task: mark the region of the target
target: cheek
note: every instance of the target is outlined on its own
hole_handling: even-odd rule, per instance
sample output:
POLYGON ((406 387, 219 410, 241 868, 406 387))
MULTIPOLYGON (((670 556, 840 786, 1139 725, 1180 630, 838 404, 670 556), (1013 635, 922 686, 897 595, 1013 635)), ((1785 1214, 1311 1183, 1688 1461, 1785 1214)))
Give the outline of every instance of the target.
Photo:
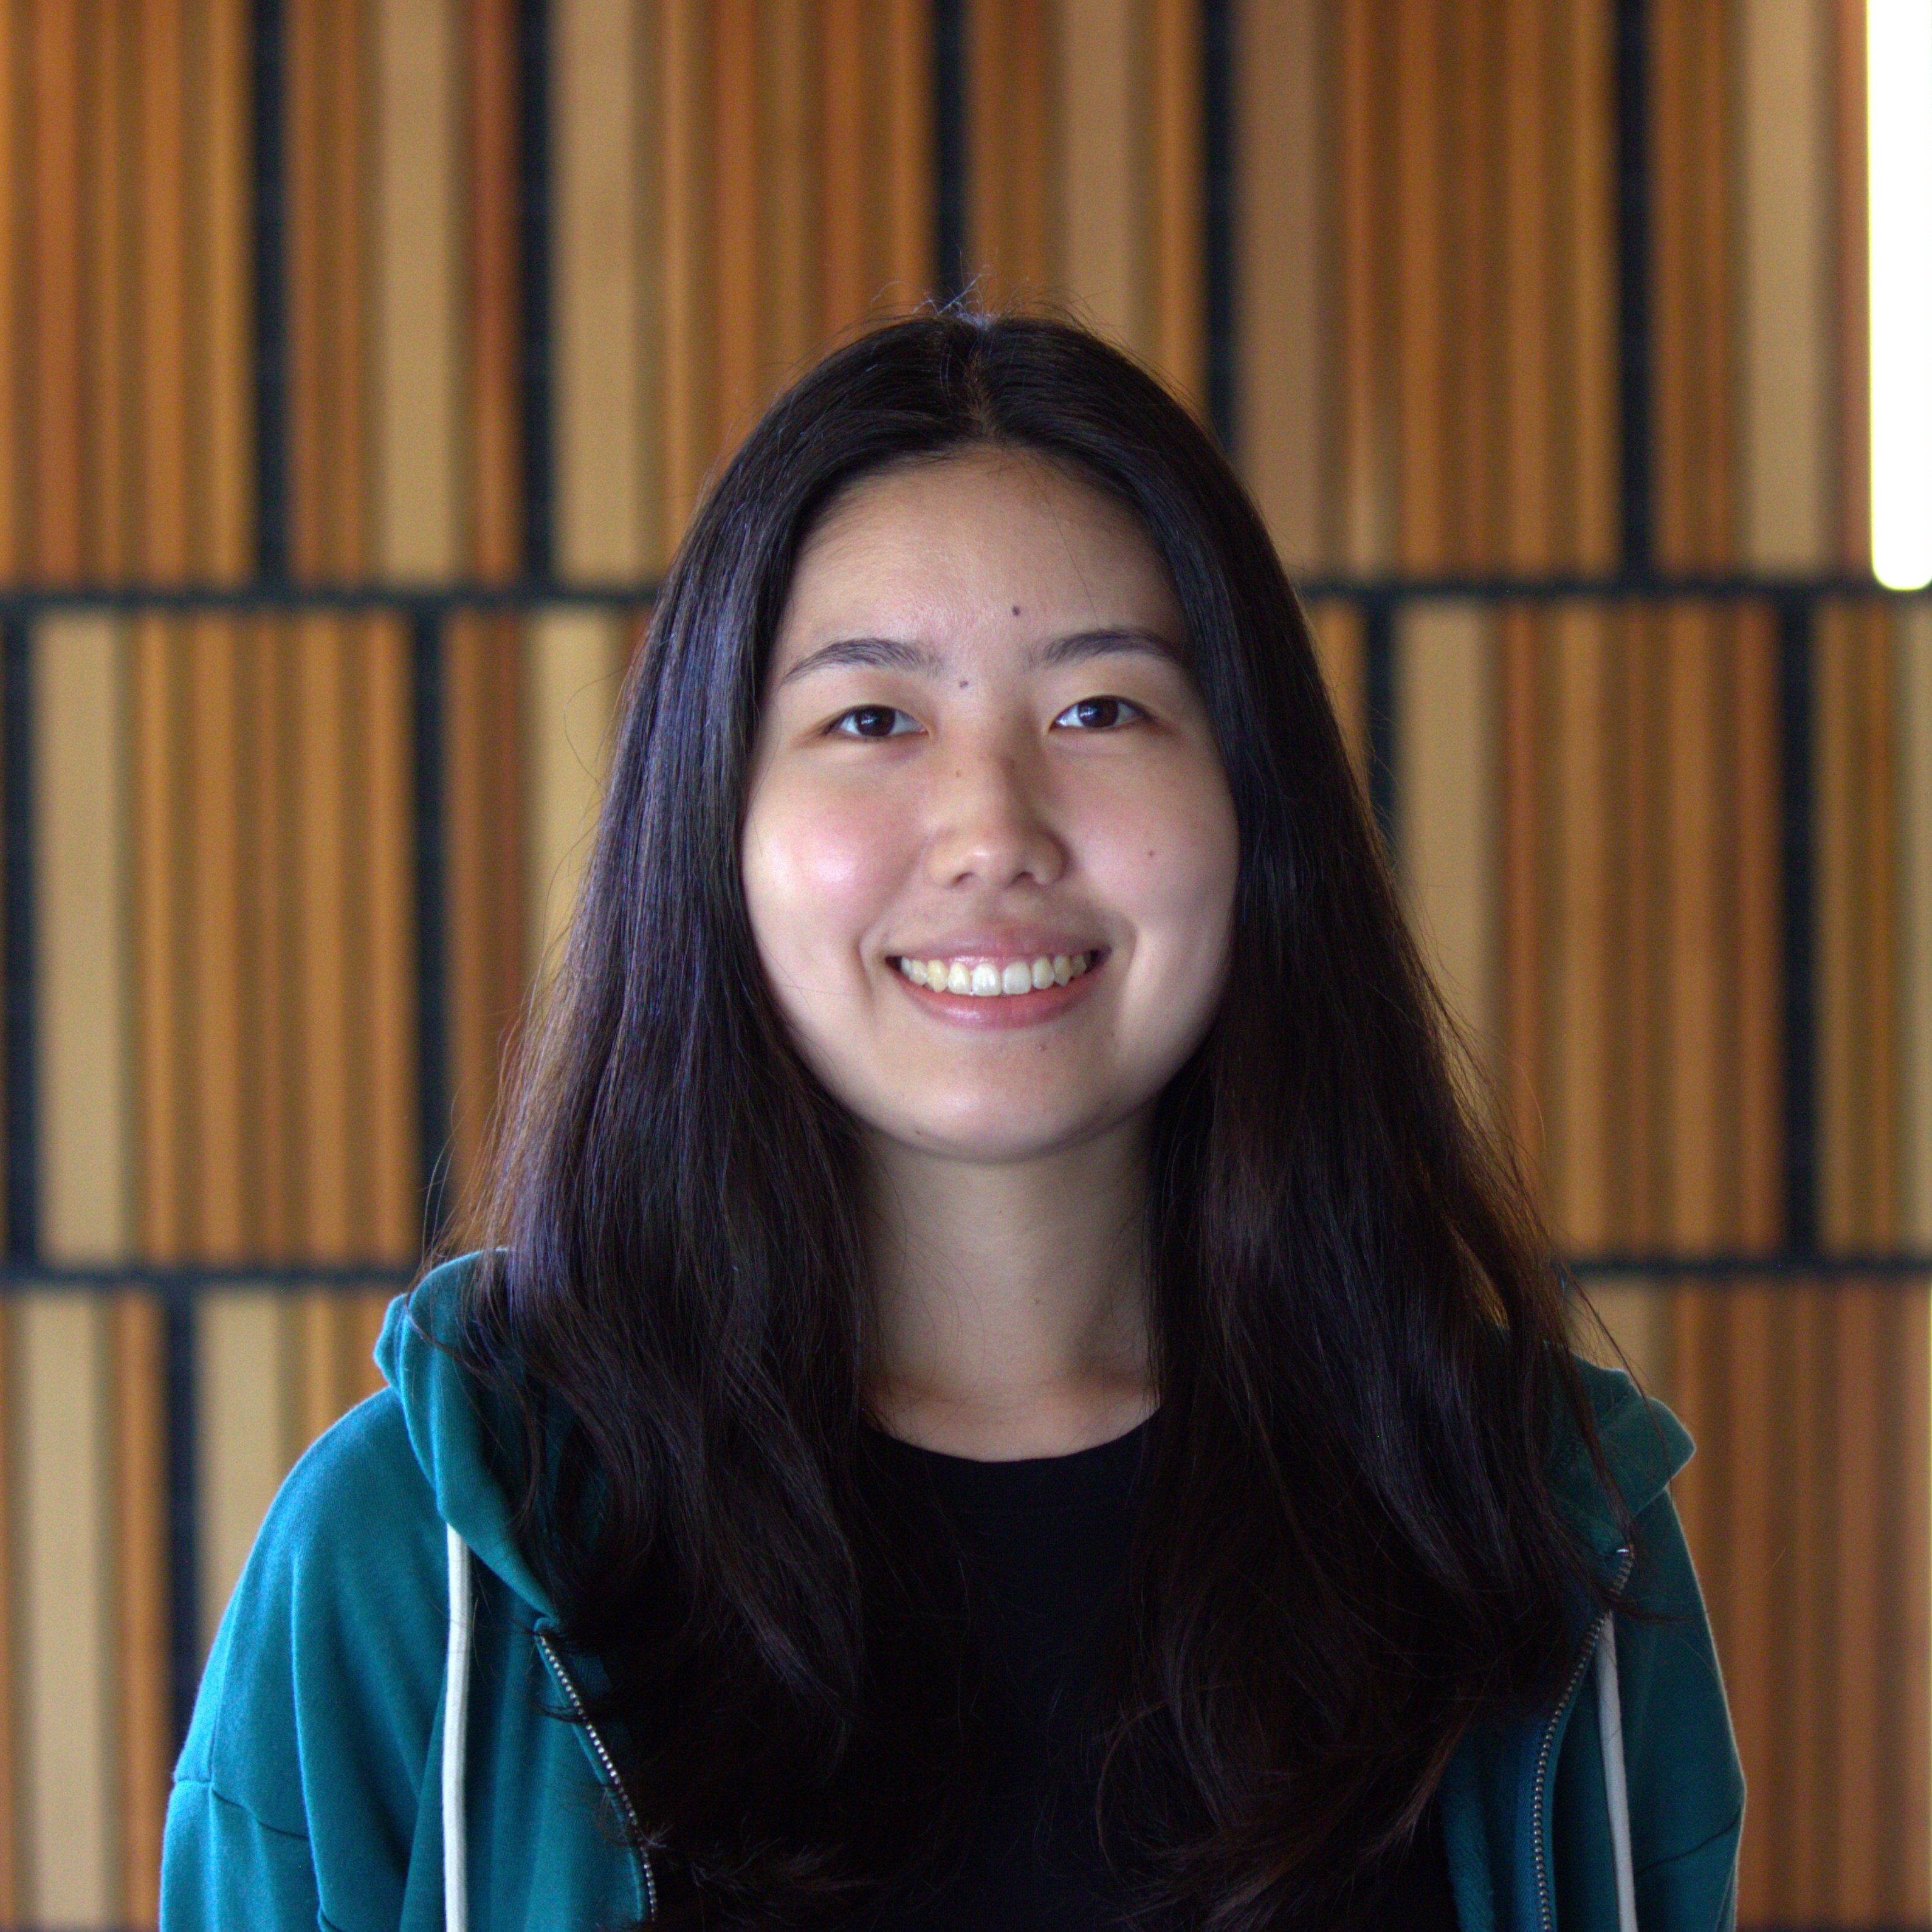
POLYGON ((800 965, 851 954, 881 914, 904 873, 904 856, 896 850, 889 817, 856 796, 826 796, 776 782, 760 788, 747 814, 741 859, 748 916, 760 956, 773 976, 785 980, 800 965))
POLYGON ((1238 862, 1238 834, 1232 802, 1217 769, 1177 772, 1169 783, 1142 788, 1096 821, 1093 832, 1095 869, 1104 872, 1119 902, 1147 945, 1148 964, 1162 974, 1215 980, 1225 960, 1238 862))

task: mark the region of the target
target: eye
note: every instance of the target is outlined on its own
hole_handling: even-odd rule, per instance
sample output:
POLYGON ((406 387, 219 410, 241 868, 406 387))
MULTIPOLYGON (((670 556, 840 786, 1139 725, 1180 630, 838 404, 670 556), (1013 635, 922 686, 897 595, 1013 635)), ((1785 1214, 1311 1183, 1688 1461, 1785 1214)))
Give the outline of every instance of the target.
POLYGON ((1107 730, 1144 717, 1144 712, 1131 701, 1117 698, 1104 696, 1083 699, 1070 706, 1052 721, 1054 727, 1084 730, 1107 730))
POLYGON ((893 707, 873 705, 856 707, 834 720, 830 729, 832 734, 870 740, 881 740, 918 730, 917 722, 906 713, 893 707))

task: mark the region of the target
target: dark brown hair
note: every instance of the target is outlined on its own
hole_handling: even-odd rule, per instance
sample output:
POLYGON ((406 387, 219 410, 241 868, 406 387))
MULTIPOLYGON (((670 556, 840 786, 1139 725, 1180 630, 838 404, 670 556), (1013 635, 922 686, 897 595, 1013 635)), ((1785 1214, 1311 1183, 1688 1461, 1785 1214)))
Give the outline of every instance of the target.
POLYGON ((1159 1419, 1106 1697, 1102 1816, 1109 1850, 1148 1910, 1225 1929, 1319 1922, 1416 1824, 1456 1742, 1479 1713, 1549 1689, 1584 1575, 1546 1480, 1552 1429, 1589 1430, 1548 1248, 1512 1170, 1453 1074, 1448 1024, 1411 940, 1319 676, 1304 616, 1243 487, 1190 415, 1131 360, 1063 322, 944 313, 897 322, 842 348, 772 405, 718 476, 676 556, 625 698, 607 798, 566 953, 503 1111, 464 1352, 512 1426, 526 1550, 575 1643, 608 1673, 603 1699, 674 1921, 776 1927, 849 1916, 928 1872, 959 1838, 985 1766, 956 1571, 938 1524, 909 1519, 877 1479, 861 1397, 868 1338, 854 1126, 793 1052, 756 962, 739 877, 739 831, 763 671, 802 538, 839 490, 886 464, 993 445, 1051 460, 1136 512, 1172 574, 1240 822, 1235 961, 1209 1036, 1160 1101, 1147 1218, 1159 1419))

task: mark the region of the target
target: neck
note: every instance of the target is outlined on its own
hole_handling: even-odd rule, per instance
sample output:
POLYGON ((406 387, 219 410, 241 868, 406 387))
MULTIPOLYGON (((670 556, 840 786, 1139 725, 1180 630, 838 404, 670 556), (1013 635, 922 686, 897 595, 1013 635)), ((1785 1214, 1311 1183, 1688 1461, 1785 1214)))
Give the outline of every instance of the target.
POLYGON ((1096 1140, 1024 1162, 974 1164, 880 1142, 869 1150, 870 1248, 877 1306, 877 1347, 869 1398, 875 1416, 892 1434, 922 1446, 986 1461, 1061 1454, 1116 1438, 1143 1420, 1153 1408, 1142 1224, 1145 1182, 1145 1127, 1136 1121, 1096 1140))

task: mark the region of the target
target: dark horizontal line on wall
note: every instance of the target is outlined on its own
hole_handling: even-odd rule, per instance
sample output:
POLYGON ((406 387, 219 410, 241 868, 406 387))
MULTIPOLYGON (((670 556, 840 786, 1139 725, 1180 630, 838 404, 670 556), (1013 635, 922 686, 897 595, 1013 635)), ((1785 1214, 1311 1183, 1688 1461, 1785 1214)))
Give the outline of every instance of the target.
MULTIPOLYGON (((419 585, 256 580, 246 584, 19 587, 0 590, 0 619, 76 613, 160 614, 394 611, 407 615, 562 608, 633 610, 654 602, 659 586, 652 582, 564 584, 544 580, 419 585)), ((1932 592, 1893 592, 1863 574, 1642 574, 1308 575, 1295 580, 1304 599, 1340 598, 1387 604, 1451 600, 1545 602, 1586 600, 1653 602, 1684 598, 1725 600, 1813 601, 1830 598, 1862 598, 1906 602, 1932 592)))
MULTIPOLYGON (((74 1290, 144 1289, 170 1294, 250 1292, 296 1294, 322 1288, 363 1292, 409 1286, 421 1267, 380 1262, 318 1264, 148 1264, 131 1262, 123 1264, 61 1265, 13 1262, 0 1266, 0 1296, 74 1290)), ((1912 1285, 1922 1279, 1932 1285, 1932 1252, 1880 1252, 1688 1255, 1642 1252, 1568 1258, 1559 1264, 1564 1273, 1581 1281, 1644 1276, 1649 1285, 1668 1287, 1675 1281, 1723 1283, 1777 1280, 1794 1286, 1856 1283, 1912 1285)))

